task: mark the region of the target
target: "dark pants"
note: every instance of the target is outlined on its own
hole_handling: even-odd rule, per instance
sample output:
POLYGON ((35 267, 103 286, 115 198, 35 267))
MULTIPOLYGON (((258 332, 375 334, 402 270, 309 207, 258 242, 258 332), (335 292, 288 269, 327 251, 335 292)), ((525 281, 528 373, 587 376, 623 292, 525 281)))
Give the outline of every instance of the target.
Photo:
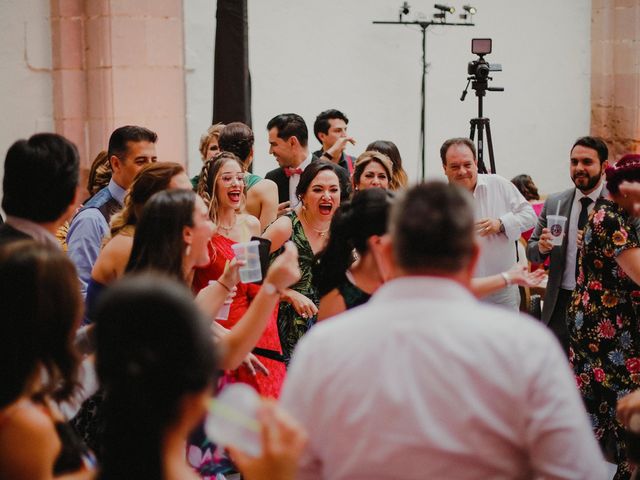
POLYGON ((568 356, 569 348, 569 337, 567 325, 567 309, 572 296, 573 291, 571 290, 559 289, 558 295, 554 310, 551 316, 548 326, 550 328, 561 344, 563 350, 568 356))

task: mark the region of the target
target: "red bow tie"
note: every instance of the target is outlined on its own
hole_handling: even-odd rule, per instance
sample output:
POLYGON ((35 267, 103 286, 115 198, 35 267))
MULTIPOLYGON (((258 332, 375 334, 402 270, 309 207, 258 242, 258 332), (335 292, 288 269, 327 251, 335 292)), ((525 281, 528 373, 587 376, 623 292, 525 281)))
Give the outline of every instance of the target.
POLYGON ((285 167, 284 170, 285 175, 289 178, 293 175, 301 175, 303 171, 301 168, 299 168, 285 167))

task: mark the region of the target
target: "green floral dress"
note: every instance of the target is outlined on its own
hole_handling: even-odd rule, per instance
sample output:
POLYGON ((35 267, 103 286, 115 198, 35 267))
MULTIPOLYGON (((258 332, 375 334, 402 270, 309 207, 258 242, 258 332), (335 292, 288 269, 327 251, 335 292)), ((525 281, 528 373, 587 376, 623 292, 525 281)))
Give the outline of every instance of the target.
POLYGON ((640 247, 635 230, 626 212, 611 200, 600 199, 596 204, 592 215, 584 232, 584 239, 579 258, 579 272, 567 316, 570 339, 570 360, 596 436, 606 455, 620 465, 616 478, 629 478, 622 427, 616 420, 615 415, 617 399, 640 387, 640 334, 638 318, 640 307, 640 289, 617 264, 616 257, 626 250, 640 247))
MULTIPOLYGON (((298 257, 301 274, 300 280, 290 288, 311 299, 318 308, 319 304, 319 294, 312 282, 312 267, 315 256, 305 234, 301 222, 294 211, 287 215, 292 221, 292 231, 291 240, 298 249, 298 257)), ((304 318, 298 314, 291 304, 284 302, 280 302, 277 321, 281 346, 286 365, 288 365, 292 353, 299 339, 316 323, 317 317, 304 318)), ((271 261, 284 250, 282 248, 272 254, 271 261)))

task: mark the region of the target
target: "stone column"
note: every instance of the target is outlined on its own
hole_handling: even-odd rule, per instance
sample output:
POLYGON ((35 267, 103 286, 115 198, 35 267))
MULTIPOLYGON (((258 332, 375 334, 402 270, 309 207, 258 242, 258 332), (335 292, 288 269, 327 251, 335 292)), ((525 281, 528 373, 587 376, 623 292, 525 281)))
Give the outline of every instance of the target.
POLYGON ((591 50, 592 54, 591 101, 591 133, 605 138, 610 148, 610 159, 616 160, 625 153, 640 152, 640 3, 636 0, 592 0, 592 29, 591 50))
POLYGON ((183 20, 181 0, 51 0, 54 85, 54 115, 56 130, 76 142, 81 152, 83 169, 87 171, 96 154, 107 147, 109 137, 114 128, 127 124, 146 126, 158 133, 157 151, 160 160, 186 163, 186 138, 183 20))

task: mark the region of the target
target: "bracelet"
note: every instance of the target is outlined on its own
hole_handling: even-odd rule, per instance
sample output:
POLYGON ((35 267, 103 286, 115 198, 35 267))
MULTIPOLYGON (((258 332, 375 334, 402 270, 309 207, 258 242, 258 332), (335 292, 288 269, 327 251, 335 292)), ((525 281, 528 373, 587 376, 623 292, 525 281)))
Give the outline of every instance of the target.
POLYGON ((510 286, 512 285, 511 280, 509 276, 506 272, 501 272, 500 274, 503 279, 505 283, 505 286, 510 286))
POLYGON ((230 293, 231 291, 231 289, 224 284, 224 283, 219 280, 216 280, 216 282, 220 284, 223 287, 230 293))

